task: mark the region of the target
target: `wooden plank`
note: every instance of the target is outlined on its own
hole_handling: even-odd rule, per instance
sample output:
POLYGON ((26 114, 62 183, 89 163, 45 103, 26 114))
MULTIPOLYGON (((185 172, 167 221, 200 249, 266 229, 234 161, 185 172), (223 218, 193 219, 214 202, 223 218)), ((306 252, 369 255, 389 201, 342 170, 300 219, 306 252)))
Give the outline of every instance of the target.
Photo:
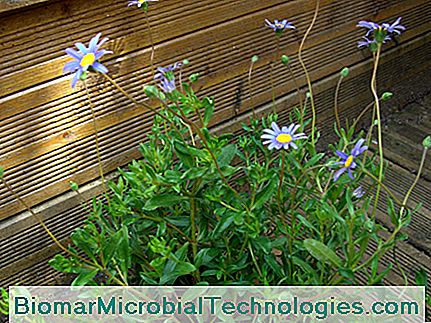
POLYGON ((36 5, 37 4, 44 4, 42 3, 49 1, 47 0, 6 0, 0 2, 0 13, 4 13, 9 12, 12 10, 22 9, 22 8, 36 5))
MULTIPOLYGON (((79 134, 79 136, 69 136, 68 133, 62 133, 58 134, 53 138, 45 138, 40 141, 9 153, 4 152, 4 154, 0 161, 6 169, 24 162, 28 158, 30 159, 57 148, 63 146, 73 140, 77 140, 82 137, 91 134, 88 131, 88 125, 86 126, 81 124, 76 128, 72 128, 70 132, 79 134)), ((221 71, 221 72, 212 74, 210 77, 206 78, 206 85, 208 86, 223 82, 228 78, 233 78, 232 72, 233 68, 229 68, 221 71), (219 79, 220 75, 224 75, 222 79, 219 79)), ((101 124, 101 129, 112 124, 112 120, 125 121, 121 118, 113 118, 109 115, 105 115, 103 120, 99 121, 101 124)), ((106 94, 105 99, 111 92, 111 88, 106 86, 105 90, 99 90, 95 100, 98 100, 100 94, 106 94)), ((141 109, 132 108, 133 109, 129 114, 125 113, 124 114, 134 118, 141 109)), ((236 73, 240 72, 244 73, 248 67, 248 63, 241 65, 241 68, 235 69, 236 73)), ((224 120, 232 115, 232 111, 230 110, 227 115, 222 115, 217 118, 216 116, 214 120, 224 120)), ((320 78, 326 72, 327 74, 328 65, 326 65, 324 71, 320 70, 320 73, 315 77, 320 78)), ((279 95, 286 90, 285 88, 278 87, 275 92, 279 95)), ((361 58, 360 53, 356 54, 357 59, 361 58)), ((265 101, 268 97, 268 93, 266 93, 265 101)), ((112 112, 111 115, 117 114, 117 112, 112 112)), ((17 137, 16 141, 22 142, 17 137)), ((83 98, 81 98, 81 102, 85 102, 83 98)), ((352 59, 352 57, 347 57, 346 59, 352 59)), ((257 99, 257 103, 262 102, 257 99)), ((266 73, 265 69, 262 73, 266 73)), ((76 123, 80 122, 76 119, 76 123)), ((267 80, 264 76, 263 78, 267 80)))
MULTIPOLYGON (((82 183, 88 182, 89 179, 98 177, 98 172, 94 152, 94 141, 91 137, 86 139, 91 140, 92 144, 88 144, 88 154, 92 155, 92 165, 90 169, 86 170, 75 164, 75 167, 69 170, 65 169, 66 177, 63 175, 61 179, 47 183, 46 180, 41 188, 33 191, 30 195, 25 196, 27 202, 33 205, 41 202, 48 197, 68 190, 68 181, 73 180, 82 183), (72 175, 77 169, 80 170, 74 175, 72 175)), ((129 147, 127 154, 119 154, 111 149, 111 154, 115 154, 116 156, 112 158, 108 157, 110 164, 105 166, 105 171, 109 171, 112 170, 133 158, 138 158, 139 156, 135 148, 140 140, 143 140, 145 132, 149 125, 144 128, 138 128, 134 130, 142 129, 137 138, 134 134, 127 145, 124 141, 120 144, 124 147, 125 145, 129 147), (128 157, 126 155, 130 153, 128 157)), ((0 207, 1 213, 4 216, 15 213, 23 209, 22 207, 7 194, 4 198, 5 203, 0 207)), ((24 190, 25 186, 29 187, 29 190, 32 190, 35 183, 36 177, 33 182, 32 180, 26 182, 30 184, 23 184, 21 178, 26 178, 30 175, 27 169, 28 165, 23 164, 21 169, 23 173, 22 177, 16 177, 12 178, 12 184, 19 183, 20 186, 13 186, 18 190, 23 189, 25 194, 29 194, 24 190)), ((332 114, 332 110, 326 108, 327 104, 321 104, 318 110, 319 114, 323 116, 332 114)), ((106 138, 111 144, 117 140, 112 131, 106 130, 106 134, 102 138, 106 138)), ((34 159, 39 168, 45 162, 46 156, 42 155, 40 159, 34 159)), ((367 62, 360 65, 362 73, 366 72, 369 65, 367 62)), ((49 167, 53 167, 51 163, 46 163, 46 172, 49 173, 49 167)), ((69 152, 71 146, 66 146, 62 148, 65 151, 69 152)), ((83 148, 82 143, 77 141, 77 148, 83 148)), ((82 150, 77 151, 77 158, 80 159, 80 154, 82 150)), ((136 120, 146 123, 137 115, 136 120)), ((34 176, 38 177, 40 174, 35 171, 34 176)), ((129 112, 123 111, 127 118, 129 112)), ((106 148, 102 148, 102 156, 104 153, 106 148)), ((66 154, 65 158, 74 157, 66 154)), ((75 159, 70 159, 71 163, 73 163, 75 159)), ((417 47, 412 46, 412 51, 417 47)), ((88 123, 89 130, 92 126, 88 123)), ((353 68, 352 73, 353 76, 355 72, 353 68)), ((270 99, 267 94, 266 100, 270 99)), ((57 151, 53 151, 52 154, 57 153, 57 151)), ((353 88, 358 85, 352 85, 353 88)), ((116 117, 114 113, 112 118, 116 117)), ((52 158, 56 158, 55 154, 52 158)), ((7 172, 5 176, 9 176, 7 172)), ((3 188, 3 190, 3 196, 5 193, 3 188)), ((419 41, 420 45, 423 42, 419 41)), ((395 51, 399 50, 397 47, 395 51)), ((406 52, 400 51, 404 54, 406 52)), ((48 177, 51 181, 49 174, 48 177)))
MULTIPOLYGON (((66 3, 57 2, 46 8, 42 8, 36 12, 17 13, 21 19, 17 21, 16 17, 12 16, 4 22, 8 29, 0 48, 5 54, 4 61, 0 60, 5 66, 0 75, 7 76, 0 79, 3 85, 0 91, 0 97, 48 80, 61 76, 63 65, 68 59, 63 50, 77 41, 82 41, 91 37, 97 32, 102 32, 105 36, 109 35, 113 40, 107 45, 116 51, 111 57, 111 61, 120 56, 149 46, 150 42, 144 16, 141 11, 134 8, 128 8, 124 2, 99 0, 90 2, 82 0, 76 0, 66 3), (32 37, 35 31, 38 32, 38 38, 44 40, 49 39, 48 43, 35 44, 26 42, 22 45, 22 39, 32 37), (17 57, 5 55, 9 54, 20 53, 17 57), (46 48, 47 44, 50 48, 48 54, 46 48), (45 54, 42 58, 38 50, 45 54)), ((168 0, 151 5, 150 20, 154 40, 156 44, 237 17, 238 13, 245 14, 264 9, 286 2, 279 0, 259 1, 255 0, 225 1, 205 0, 198 2, 192 0, 178 1, 168 0), (190 16, 193 16, 193 23, 190 23, 190 16)), ((288 1, 289 8, 292 1, 288 1)))
MULTIPOLYGON (((28 216, 21 227, 20 221, 13 226, 8 224, 12 219, 5 222, 2 230, 0 225, 0 236, 9 236, 7 243, 3 242, 2 247, 6 254, 14 252, 10 249, 14 241, 20 237, 19 239, 24 239, 18 241, 23 241, 23 248, 20 256, 24 256, 29 253, 33 252, 31 243, 25 242, 24 238, 28 236, 25 230, 29 230, 33 232, 34 241, 46 241, 42 243, 38 243, 38 246, 42 246, 47 242, 45 234, 39 227, 36 234, 35 230, 30 225, 31 223, 35 224, 34 219, 28 216), (42 237, 36 237, 38 236, 44 236, 42 237)), ((333 89, 333 86, 337 79, 337 74, 321 82, 317 83, 316 88, 317 104, 322 104, 321 100, 327 97, 332 98, 331 94, 333 89), (326 96, 322 96, 323 92, 329 94, 326 96)), ((224 132, 229 131, 233 131, 240 128, 240 122, 248 120, 249 115, 241 115, 240 117, 226 124, 221 125, 219 129, 214 130, 224 132)), ((60 207, 57 203, 53 204, 58 206, 55 211, 46 212, 40 209, 41 214, 47 214, 58 219, 62 219, 64 216, 64 210, 70 207, 69 204, 64 204, 60 207), (59 210, 63 210, 61 215, 55 212, 62 212, 59 210)), ((278 107, 280 112, 282 112, 281 119, 284 119, 290 109, 286 109, 286 104, 289 106, 295 103, 295 94, 288 95, 292 99, 286 102, 279 102, 278 107)), ((19 268, 23 269, 27 266, 32 266, 25 260, 25 256, 8 264, 9 271, 12 268, 19 268)), ((360 80, 368 75, 368 71, 366 69, 359 73, 360 69, 354 66, 351 70, 352 81, 355 78, 360 78, 360 80)), ((387 60, 386 62, 382 67, 382 71, 386 70, 385 65, 390 64, 395 60, 399 64, 404 62, 398 58, 394 53, 389 53, 391 60, 387 60)), ((264 108, 259 108, 261 113, 267 114, 272 108, 270 103, 264 108)), ((352 102, 353 106, 345 106, 342 112, 354 112, 353 105, 354 107, 354 102, 352 102)), ((405 192, 404 186, 396 184, 396 188, 398 188, 400 193, 405 192)), ((411 51, 421 52, 421 47, 417 47, 411 46, 411 51)), ((355 87, 356 82, 352 82, 352 84, 346 84, 346 88, 355 87)), ((330 129, 330 124, 323 128, 326 133, 330 129)), ((385 73, 386 77, 390 77, 391 72, 390 70, 385 73)), ((407 186, 407 182, 401 178, 400 181, 407 186)), ((414 75, 418 71, 412 70, 410 75, 414 75)), ((410 76, 406 74, 401 77, 408 78, 410 76)), ((403 55, 403 59, 410 57, 407 55, 403 55)), ((362 63, 358 66, 364 66, 368 63, 362 63)), ((51 251, 53 255, 56 250, 53 249, 51 251)), ((93 195, 85 193, 87 197, 93 195)), ((49 258, 49 253, 46 253, 46 257, 49 258)), ((330 100, 327 104, 331 104, 332 100, 330 100)), ((420 191, 421 187, 418 187, 418 192, 420 191)), ((382 212, 382 218, 384 218, 384 213, 382 212)), ((238 132, 238 137, 242 134, 238 132)), ((69 226, 66 231, 71 229, 69 226)), ((63 196, 58 199, 61 200, 63 196)), ((347 82, 351 82, 348 79, 347 82)), ((426 207, 430 207, 427 204, 426 207)), ((399 81, 403 78, 397 80, 399 81)), ((71 198, 65 200, 67 201, 71 198)), ((9 277, 14 277, 13 275, 9 277)))

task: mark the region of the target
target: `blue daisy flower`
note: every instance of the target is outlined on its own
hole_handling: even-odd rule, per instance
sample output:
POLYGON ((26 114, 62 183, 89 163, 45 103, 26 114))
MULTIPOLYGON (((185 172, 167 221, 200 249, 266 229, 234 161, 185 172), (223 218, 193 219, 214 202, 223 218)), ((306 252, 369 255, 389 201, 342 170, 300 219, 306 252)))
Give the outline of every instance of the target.
POLYGON ((402 18, 400 16, 395 22, 391 24, 387 23, 383 23, 380 25, 374 22, 364 21, 359 21, 356 27, 360 27, 368 29, 368 30, 365 36, 365 41, 361 41, 358 43, 359 47, 368 46, 373 43, 378 42, 382 44, 387 40, 391 40, 391 36, 394 34, 400 35, 402 31, 406 31, 406 28, 400 24, 402 18), (373 39, 370 40, 369 37, 372 33, 373 39))
POLYGON ((296 125, 292 123, 289 127, 284 126, 280 129, 276 123, 272 121, 271 128, 273 129, 264 129, 265 134, 261 135, 261 139, 264 139, 263 144, 265 145, 269 144, 268 149, 271 150, 275 148, 278 150, 282 148, 287 149, 291 146, 295 149, 298 148, 294 141, 307 138, 307 136, 303 133, 295 134, 296 130, 300 127, 300 125, 296 125))
POLYGON ((138 5, 137 6, 138 8, 142 8, 141 7, 149 2, 156 2, 159 0, 131 0, 130 2, 129 0, 128 6, 138 5))
POLYGON ((90 40, 88 48, 83 44, 79 42, 75 44, 78 51, 71 48, 68 48, 64 51, 75 60, 71 61, 65 64, 63 72, 75 73, 71 84, 73 88, 76 85, 77 81, 81 79, 81 76, 85 74, 89 70, 93 70, 102 73, 107 73, 108 69, 98 61, 104 54, 112 53, 112 51, 108 51, 104 49, 100 50, 99 49, 109 38, 103 38, 99 43, 101 32, 94 37, 90 40))
POLYGON ((336 153, 342 160, 342 161, 334 163, 337 165, 343 165, 343 167, 336 172, 334 176, 334 182, 338 180, 341 175, 347 170, 350 178, 354 180, 354 177, 351 171, 352 169, 356 168, 357 165, 354 160, 358 156, 368 149, 368 147, 366 146, 362 146, 365 141, 364 139, 360 139, 351 151, 349 155, 343 152, 337 150, 336 153))
POLYGON ((281 20, 283 21, 276 20, 275 19, 273 23, 267 19, 265 19, 266 26, 270 27, 271 28, 276 32, 283 31, 286 29, 295 29, 297 28, 290 23, 289 23, 287 19, 281 20))
POLYGON ((360 186, 358 187, 354 190, 352 194, 353 196, 354 197, 358 199, 362 198, 366 192, 362 187, 363 186, 360 186))
POLYGON ((163 92, 167 93, 171 93, 172 92, 176 89, 175 80, 175 76, 173 71, 181 67, 181 63, 177 62, 177 63, 169 65, 168 67, 159 67, 156 69, 160 72, 156 74, 155 73, 154 79, 159 80, 160 80, 161 84, 159 85, 163 92))

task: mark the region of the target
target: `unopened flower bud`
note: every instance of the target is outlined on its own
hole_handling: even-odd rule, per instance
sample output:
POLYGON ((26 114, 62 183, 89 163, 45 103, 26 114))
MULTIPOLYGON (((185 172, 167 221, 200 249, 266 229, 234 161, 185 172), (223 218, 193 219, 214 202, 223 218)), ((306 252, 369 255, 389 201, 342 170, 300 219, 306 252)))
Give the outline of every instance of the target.
POLYGON ((393 93, 389 92, 384 92, 382 95, 381 99, 382 101, 386 101, 390 100, 393 96, 393 93))
POLYGON ((347 77, 349 74, 349 69, 348 67, 344 67, 341 71, 340 73, 342 77, 347 77))
POLYGON ((255 63, 259 60, 259 56, 258 55, 253 55, 255 56, 252 56, 251 60, 254 64, 255 63))
POLYGON ((195 73, 191 75, 190 75, 189 79, 191 83, 192 83, 196 82, 199 78, 199 73, 195 73))
POLYGON ((4 174, 4 168, 0 166, 0 179, 3 178, 4 174))
POLYGON ((73 191, 78 191, 79 187, 79 186, 76 182, 70 181, 69 184, 70 182, 70 187, 72 190, 73 191))
POLYGON ((189 65, 190 63, 188 59, 184 59, 182 62, 183 65, 189 65))
POLYGON ((286 55, 282 55, 281 58, 282 63, 287 66, 288 65, 290 60, 288 56, 286 55))
POLYGON ((431 136, 427 136, 423 141, 423 145, 425 149, 427 149, 431 148, 431 136))
POLYGON ((310 92, 306 92, 306 98, 310 98, 311 96, 310 92))

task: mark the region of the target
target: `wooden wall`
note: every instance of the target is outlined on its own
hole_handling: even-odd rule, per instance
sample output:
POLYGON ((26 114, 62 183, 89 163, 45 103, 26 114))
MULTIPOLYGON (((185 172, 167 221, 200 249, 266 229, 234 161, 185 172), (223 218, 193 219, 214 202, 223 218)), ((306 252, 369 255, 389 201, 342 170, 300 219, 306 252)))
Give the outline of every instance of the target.
MULTIPOLYGON (((113 50, 114 54, 104 56, 102 61, 109 69, 109 75, 137 99, 144 99, 143 85, 152 81, 149 61, 151 50, 144 14, 136 8, 126 6, 128 1, 96 0, 40 1, 0 2, 0 164, 6 169, 5 177, 11 185, 40 216, 60 239, 66 239, 72 229, 80 224, 85 215, 75 194, 68 189, 70 179, 80 184, 86 198, 99 194, 100 186, 91 115, 83 87, 70 88, 70 75, 62 76, 62 68, 69 59, 63 51, 78 41, 87 43, 98 31, 111 39, 105 47, 113 50)), ((299 76, 301 72, 296 56, 300 41, 313 16, 315 0, 287 0, 161 0, 150 5, 149 18, 155 44, 155 64, 164 66, 188 58, 191 64, 186 73, 197 72, 201 73, 200 94, 215 96, 216 107, 213 126, 216 131, 240 131, 239 121, 247 120, 250 110, 247 76, 251 56, 257 54, 261 58, 255 66, 252 87, 254 104, 263 115, 271 111, 271 91, 269 79, 269 64, 273 56, 275 44, 272 31, 264 25, 264 18, 274 19, 287 18, 296 25, 297 31, 287 31, 281 40, 282 52, 291 57, 293 70, 299 76)), ((408 29, 402 36, 398 44, 385 47, 380 79, 387 88, 430 63, 431 2, 424 0, 320 0, 321 7, 316 25, 306 44, 303 56, 316 84, 317 108, 320 125, 332 125, 333 89, 342 66, 350 66, 351 74, 343 85, 340 100, 342 116, 355 116, 371 99, 368 86, 371 66, 369 52, 356 49, 356 43, 364 32, 355 27, 358 20, 393 21, 400 15, 408 29), (400 71, 401 65, 411 68, 400 71)), ((54 284, 60 275, 48 269, 46 262, 57 250, 37 222, 4 188, 0 186, 0 286, 15 284, 54 284)), ((150 129, 152 114, 130 102, 101 77, 90 78, 90 90, 96 109, 104 171, 108 173, 140 156, 136 148, 150 129)), ((277 106, 282 118, 296 102, 293 83, 284 67, 279 63, 273 72, 277 106)), ((305 84, 304 78, 300 77, 301 86, 305 84)))

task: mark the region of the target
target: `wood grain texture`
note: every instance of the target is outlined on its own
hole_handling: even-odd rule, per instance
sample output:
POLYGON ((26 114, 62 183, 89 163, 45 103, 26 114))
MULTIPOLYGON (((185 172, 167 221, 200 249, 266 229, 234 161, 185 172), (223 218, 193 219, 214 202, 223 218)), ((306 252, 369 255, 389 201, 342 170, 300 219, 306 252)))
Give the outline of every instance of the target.
MULTIPOLYGON (((0 100, 1 117, 0 134, 4 139, 0 145, 0 162, 6 169, 6 174, 15 188, 32 206, 68 190, 68 180, 74 179, 80 183, 84 183, 98 176, 95 166, 93 127, 87 101, 81 88, 75 92, 70 92, 69 77, 61 77, 7 96, 0 100), (50 190, 50 184, 57 182, 56 189, 50 190)), ((260 53, 261 59, 256 66, 253 79, 254 104, 262 104, 271 100, 271 92, 268 80, 268 70, 272 55, 268 49, 273 47, 274 40, 270 32, 261 23, 265 16, 273 14, 278 10, 288 10, 298 13, 298 28, 305 29, 311 17, 313 6, 308 2, 290 2, 258 11, 162 43, 156 49, 156 57, 164 60, 163 65, 170 63, 176 58, 191 58, 193 71, 202 73, 201 93, 216 96, 217 107, 213 124, 217 124, 250 110, 248 99, 249 95, 246 79, 250 55, 260 53)), ((90 85, 92 98, 95 102, 103 142, 102 157, 106 160, 105 169, 109 171, 127 162, 137 154, 127 157, 126 150, 118 152, 114 143, 119 138, 112 135, 116 130, 124 128, 135 129, 127 133, 122 132, 123 147, 128 146, 130 152, 142 139, 151 121, 151 114, 129 102, 102 79, 96 78, 90 85)), ((313 79, 319 79, 337 71, 342 66, 364 60, 364 54, 356 49, 355 44, 361 33, 339 8, 343 2, 328 1, 321 11, 315 34, 307 41, 304 57, 310 68, 313 79)), ((145 48, 106 63, 116 80, 136 98, 143 99, 142 87, 151 75, 148 64, 149 49, 145 48)), ((394 7, 402 11, 404 18, 416 26, 403 36, 403 43, 415 37, 431 27, 425 23, 431 5, 408 1, 400 5, 386 4, 385 16, 381 15, 384 20, 394 14, 394 7)), ((4 190, 0 188, 0 219, 23 210, 4 190)), ((276 85, 275 94, 279 96, 293 89, 292 82, 286 84, 286 72, 280 64, 275 70, 274 81, 276 85)), ((282 45, 283 51, 294 57, 297 50, 300 34, 283 37, 282 45)), ((361 11, 365 14, 368 9, 367 2, 358 2, 355 14, 361 11)), ((300 74, 299 64, 294 61, 292 66, 296 74, 300 74)), ((306 83, 302 77, 300 84, 306 83)))
MULTIPOLYGON (((49 238, 34 218, 28 215, 16 221, 12 217, 0 224, 0 235, 9 237, 0 243, 3 253, 0 257, 1 270, 0 285, 25 281, 35 281, 39 283, 55 283, 59 277, 54 271, 49 270, 40 277, 35 276, 31 277, 29 267, 40 266, 58 251, 52 244, 49 238), (34 262, 33 254, 37 254, 41 263, 34 262), (19 272, 26 272, 28 276, 20 277, 19 272)), ((416 74, 426 61, 431 53, 427 49, 427 43, 419 37, 402 47, 397 47, 384 54, 379 82, 389 89, 392 82, 399 82, 416 74), (406 66, 417 66, 417 68, 412 68, 394 81, 393 74, 399 64, 406 66)), ((66 239, 71 229, 79 225, 83 218, 84 214, 80 201, 74 192, 57 198, 50 205, 36 209, 59 238, 66 239)), ((358 107, 364 107, 372 98, 366 86, 369 79, 369 61, 364 61, 351 67, 350 77, 343 84, 340 99, 340 110, 342 118, 354 118, 359 112, 358 107), (355 91, 363 93, 359 98, 353 100, 351 96, 355 91)), ((338 76, 333 75, 316 83, 316 103, 319 107, 318 114, 320 122, 319 126, 324 133, 329 132, 333 121, 332 110, 333 92, 338 76)), ((215 132, 234 132, 238 138, 242 134, 241 123, 246 121, 250 115, 244 114, 214 128, 215 132)), ((396 169, 388 173, 388 180, 394 183, 398 196, 405 192, 409 178, 405 171, 400 173, 396 169), (393 182, 394 176, 399 181, 393 182)), ((298 102, 295 94, 289 94, 279 100, 277 106, 281 120, 285 120, 292 107, 298 102)), ((420 224, 430 222, 426 210, 431 208, 431 203, 426 201, 423 211, 413 220, 412 227, 415 232, 421 233, 420 224)), ((83 194, 87 199, 101 192, 100 182, 83 187, 83 194)), ((258 114, 265 115, 272 110, 271 103, 258 109, 258 114)), ((385 205, 382 203, 380 216, 383 221, 385 217, 385 205)), ((138 157, 136 146, 131 149, 132 156, 138 157)), ((93 170, 97 177, 97 168, 94 164, 93 170)), ((419 198, 415 192, 415 201, 419 198)), ((427 185, 422 181, 419 185, 427 185)), ((397 282, 397 275, 393 281, 397 282)), ((59 181, 55 186, 63 182, 59 181)))

